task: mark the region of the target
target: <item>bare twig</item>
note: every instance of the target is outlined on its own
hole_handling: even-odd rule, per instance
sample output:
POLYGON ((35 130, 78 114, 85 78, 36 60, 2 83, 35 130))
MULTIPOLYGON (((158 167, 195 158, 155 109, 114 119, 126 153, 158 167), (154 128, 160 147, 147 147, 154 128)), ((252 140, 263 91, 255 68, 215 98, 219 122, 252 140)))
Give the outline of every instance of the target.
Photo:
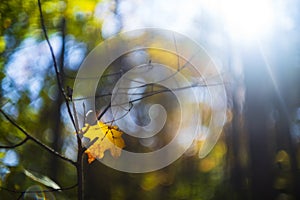
POLYGON ((17 199, 17 200, 22 199, 24 194, 26 193, 24 192, 22 192, 17 199))
POLYGON ((73 125, 76 131, 77 134, 78 132, 75 121, 72 114, 68 99, 67 95, 65 93, 62 81, 60 77, 60 74, 56 60, 56 58, 51 44, 49 39, 44 21, 43 13, 42 10, 41 1, 39 0, 37 0, 38 4, 40 17, 41 25, 44 35, 45 38, 49 47, 49 48, 53 62, 54 68, 55 70, 58 87, 63 96, 66 103, 67 109, 73 125))
MULTIPOLYGON (((195 85, 191 85, 178 88, 168 89, 169 88, 158 90, 154 90, 149 92, 133 93, 121 93, 119 94, 136 95, 144 95, 141 97, 132 99, 132 100, 118 104, 113 105, 112 106, 111 101, 98 116, 97 119, 100 120, 108 110, 108 109, 112 107, 126 105, 126 104, 130 104, 130 107, 126 113, 119 118, 112 121, 104 122, 105 123, 110 123, 114 121, 119 120, 123 118, 129 113, 133 106, 133 103, 153 96, 158 94, 177 91, 189 89, 198 87, 202 87, 206 86, 208 87, 207 85, 199 84, 193 84, 195 85)), ((214 86, 218 86, 223 84, 225 83, 217 83, 213 84, 208 85, 212 87, 214 86)), ((151 83, 143 85, 143 87, 149 86, 153 86, 153 83, 151 83)), ((106 94, 104 95, 108 95, 110 94, 106 94)), ((78 100, 80 99, 75 99, 78 100)))
MULTIPOLYGON (((71 79, 75 79, 90 80, 94 79, 98 80, 99 78, 98 76, 92 77, 88 77, 72 76, 65 73, 63 74, 65 78, 71 79)), ((124 72, 121 70, 118 72, 107 74, 102 75, 101 78, 107 78, 115 76, 119 76, 123 74, 124 72)))
MULTIPOLYGON (((212 87, 216 86, 230 84, 228 83, 214 83, 210 84, 204 83, 199 83, 188 86, 187 86, 176 88, 167 88, 167 89, 160 85, 158 84, 154 86, 157 87, 164 88, 160 90, 147 91, 145 92, 136 92, 132 93, 126 92, 119 92, 116 94, 135 96, 146 95, 150 95, 157 92, 160 93, 172 91, 176 91, 193 88, 200 87, 198 88, 207 87, 212 87)), ((86 97, 78 98, 73 99, 73 101, 80 101, 82 100, 95 98, 97 99, 106 97, 111 96, 116 93, 107 93, 103 94, 94 96, 90 96, 86 97)), ((126 89, 131 90, 140 88, 153 87, 154 83, 148 83, 150 84, 145 84, 143 85, 130 88, 119 88, 122 89, 126 89)))
POLYGON ((133 103, 131 102, 129 102, 130 106, 128 109, 122 108, 127 111, 122 115, 119 117, 112 120, 103 122, 103 123, 107 124, 111 123, 110 124, 115 122, 116 121, 123 119, 128 113, 129 115, 129 113, 133 107, 133 103))
MULTIPOLYGON (((63 160, 68 162, 73 165, 76 165, 76 162, 64 156, 51 148, 42 142, 41 141, 30 134, 24 129, 20 126, 9 116, 1 109, 0 110, 1 114, 14 126, 19 130, 26 136, 27 140, 31 140, 35 143, 42 147, 42 148, 46 150, 50 153, 58 157, 63 160)), ((23 142, 24 143, 27 141, 23 142)))
POLYGON ((77 138, 77 144, 78 148, 77 153, 77 163, 76 161, 77 178, 78 185, 77 194, 78 200, 83 200, 84 198, 84 185, 83 168, 83 151, 82 142, 79 134, 76 134, 77 138))
POLYGON ((16 144, 12 145, 6 145, 8 146, 2 145, 0 145, 0 148, 6 149, 10 149, 18 147, 22 145, 27 142, 29 138, 26 136, 25 139, 24 139, 20 142, 16 144))
POLYGON ((111 106, 111 103, 109 103, 105 108, 99 115, 97 118, 99 121, 103 116, 108 110, 111 106))
POLYGON ((82 148, 82 151, 83 153, 93 145, 99 138, 100 137, 95 137, 95 138, 82 148))
POLYGON ((21 194, 21 198, 25 193, 42 193, 55 192, 67 190, 70 190, 76 187, 77 187, 78 184, 77 183, 71 186, 57 189, 51 188, 53 189, 43 190, 37 190, 25 191, 27 192, 23 191, 20 191, 12 189, 7 188, 0 186, 0 188, 6 191, 13 193, 19 193, 21 194))

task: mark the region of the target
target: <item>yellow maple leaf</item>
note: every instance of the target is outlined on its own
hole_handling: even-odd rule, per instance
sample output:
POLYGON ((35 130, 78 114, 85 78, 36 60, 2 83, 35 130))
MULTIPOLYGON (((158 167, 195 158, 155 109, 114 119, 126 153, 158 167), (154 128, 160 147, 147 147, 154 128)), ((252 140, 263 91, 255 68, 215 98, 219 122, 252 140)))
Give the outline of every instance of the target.
POLYGON ((98 124, 92 126, 88 124, 86 124, 82 131, 84 133, 84 137, 90 139, 90 142, 94 142, 85 152, 88 156, 88 161, 89 163, 93 162, 97 157, 99 159, 103 158, 105 150, 110 150, 112 156, 114 157, 118 157, 121 155, 121 151, 125 146, 124 140, 123 140, 121 136, 122 136, 123 132, 119 130, 117 126, 110 126, 105 124, 101 122, 96 123, 98 124))

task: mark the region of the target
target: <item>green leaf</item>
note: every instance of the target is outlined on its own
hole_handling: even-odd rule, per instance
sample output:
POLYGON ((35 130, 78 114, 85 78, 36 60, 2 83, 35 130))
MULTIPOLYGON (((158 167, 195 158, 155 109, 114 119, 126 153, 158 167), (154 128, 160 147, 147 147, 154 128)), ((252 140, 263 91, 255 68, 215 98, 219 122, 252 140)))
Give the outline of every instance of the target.
POLYGON ((6 153, 5 151, 0 151, 0 159, 3 159, 5 157, 6 153))
POLYGON ((38 182, 48 187, 55 189, 61 189, 59 185, 52 180, 46 176, 39 174, 35 172, 29 171, 24 169, 24 174, 33 180, 38 182))

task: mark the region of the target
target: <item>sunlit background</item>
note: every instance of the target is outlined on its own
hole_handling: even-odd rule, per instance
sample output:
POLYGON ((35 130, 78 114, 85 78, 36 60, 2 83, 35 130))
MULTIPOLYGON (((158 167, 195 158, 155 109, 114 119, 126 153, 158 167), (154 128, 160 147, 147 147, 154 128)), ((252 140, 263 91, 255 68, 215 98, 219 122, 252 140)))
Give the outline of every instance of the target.
MULTIPOLYGON (((226 88, 228 106, 225 126, 218 142, 208 156, 200 159, 198 152, 203 142, 201 136, 195 143, 181 158, 171 165, 159 171, 143 174, 129 174, 116 171, 103 165, 98 161, 85 166, 85 186, 87 199, 273 199, 299 199, 300 173, 300 150, 299 146, 300 130, 300 55, 299 2, 295 0, 241 0, 187 0, 183 1, 161 0, 138 0, 68 1, 48 0, 42 2, 45 23, 57 62, 64 65, 63 73, 65 85, 72 87, 78 68, 88 53, 102 41, 120 32, 149 27, 168 29, 181 33, 194 40, 205 48, 218 67, 226 88)), ((5 0, 0 2, 0 47, 1 109, 11 116, 23 127, 42 141, 72 159, 76 159, 76 142, 63 99, 58 91, 50 52, 42 33, 37 1, 5 0)), ((0 186, 19 191, 27 191, 47 188, 24 174, 24 168, 48 176, 62 187, 71 185, 76 182, 75 169, 40 150, 38 146, 30 142, 14 149, 0 149, 0 186)), ((0 144, 14 144, 22 139, 23 135, 1 116, 0 144)), ((61 192, 45 193, 41 199, 76 199, 76 189, 61 192)), ((214 109, 205 103, 205 96, 201 105, 203 125, 198 132, 207 132, 207 124, 214 109)), ((99 84, 99 95, 109 92, 119 76, 104 78, 99 84)), ((140 149, 147 151, 165 144, 167 140, 139 141, 140 149)), ((141 107, 133 112, 143 125, 148 119, 144 112, 146 108, 141 107)), ((106 73, 113 73, 121 71, 121 65, 130 61, 117 60, 106 73)), ((0 199, 16 199, 18 194, 0 189, 0 199)), ((150 100, 163 103, 166 99, 171 100, 175 97, 171 95, 162 95, 150 100)), ((102 110, 110 97, 105 97, 98 102, 98 110, 102 110)), ((176 122, 176 111, 168 109, 170 121, 176 122)), ((174 129, 174 125, 170 124, 163 128, 169 132, 174 129)), ((129 149, 134 146, 136 141, 127 141, 129 149)), ((31 199, 29 195, 24 198, 31 199)), ((108 114, 105 119, 110 119, 108 114)))

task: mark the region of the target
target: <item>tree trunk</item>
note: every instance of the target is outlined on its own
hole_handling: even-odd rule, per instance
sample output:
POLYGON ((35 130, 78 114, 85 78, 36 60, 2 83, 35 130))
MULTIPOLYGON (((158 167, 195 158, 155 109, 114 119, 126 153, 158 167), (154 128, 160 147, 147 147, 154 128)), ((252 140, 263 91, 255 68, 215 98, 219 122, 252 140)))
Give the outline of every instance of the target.
POLYGON ((270 137, 272 133, 270 129, 270 117, 272 109, 271 100, 273 88, 272 87, 272 83, 263 59, 258 48, 252 48, 243 54, 243 58, 245 77, 246 96, 245 101, 245 123, 246 129, 249 139, 250 168, 249 169, 250 175, 251 199, 258 200, 275 199, 275 191, 273 187, 273 179, 274 175, 273 168, 273 154, 271 153, 272 147, 272 141, 270 137))

